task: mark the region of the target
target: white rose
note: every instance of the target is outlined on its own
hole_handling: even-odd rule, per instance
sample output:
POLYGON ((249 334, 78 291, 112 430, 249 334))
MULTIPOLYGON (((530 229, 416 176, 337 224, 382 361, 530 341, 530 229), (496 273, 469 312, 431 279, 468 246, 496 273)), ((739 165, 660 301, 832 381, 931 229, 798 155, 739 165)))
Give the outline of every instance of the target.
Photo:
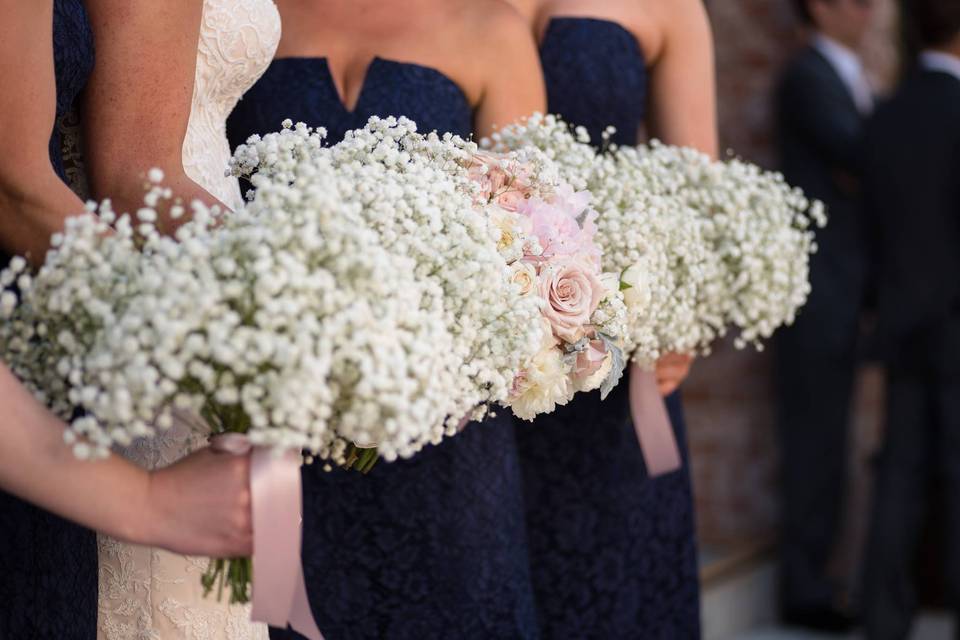
POLYGON ((599 279, 605 290, 602 301, 604 301, 615 295, 620 289, 621 280, 616 273, 610 272, 605 272, 600 275, 599 279))
POLYGON ((651 289, 648 275, 645 263, 641 260, 626 269, 621 276, 621 280, 627 287, 623 290, 624 301, 628 308, 632 310, 649 306, 651 302, 651 289))

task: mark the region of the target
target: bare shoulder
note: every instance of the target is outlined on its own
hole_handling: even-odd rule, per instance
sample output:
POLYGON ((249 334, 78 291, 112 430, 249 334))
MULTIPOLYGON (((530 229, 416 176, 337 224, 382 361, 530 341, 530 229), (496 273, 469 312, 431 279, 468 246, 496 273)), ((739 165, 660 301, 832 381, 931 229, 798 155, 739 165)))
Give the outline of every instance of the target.
POLYGON ((639 10, 648 12, 657 23, 663 32, 669 36, 675 36, 704 29, 709 23, 707 12, 703 0, 638 0, 634 3, 639 6, 639 10))
POLYGON ((705 35, 709 37, 709 23, 703 0, 628 0, 628 5, 621 5, 624 14, 629 17, 625 20, 641 44, 647 57, 651 63, 655 63, 668 49, 671 42, 688 42, 692 39, 701 40, 705 35))
POLYGON ((508 51, 521 47, 526 48, 532 40, 532 33, 531 23, 518 7, 505 0, 466 0, 457 3, 457 11, 461 12, 460 24, 466 25, 470 33, 465 33, 478 48, 489 49, 492 45, 508 51))

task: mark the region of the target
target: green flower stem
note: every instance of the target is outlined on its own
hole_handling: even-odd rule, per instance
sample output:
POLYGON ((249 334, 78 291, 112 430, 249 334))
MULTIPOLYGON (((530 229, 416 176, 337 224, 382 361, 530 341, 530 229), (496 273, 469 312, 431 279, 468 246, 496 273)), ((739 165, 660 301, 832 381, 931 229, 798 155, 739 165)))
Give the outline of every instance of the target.
POLYGON ((217 601, 222 602, 224 587, 228 588, 230 592, 229 604, 244 604, 250 602, 252 579, 252 560, 248 558, 233 558, 229 559, 211 559, 207 569, 201 580, 204 590, 204 596, 208 597, 216 585, 217 591, 217 601))
POLYGON ((349 470, 355 470, 365 474, 371 470, 379 459, 378 452, 376 447, 359 447, 351 443, 347 447, 345 458, 342 468, 349 470))

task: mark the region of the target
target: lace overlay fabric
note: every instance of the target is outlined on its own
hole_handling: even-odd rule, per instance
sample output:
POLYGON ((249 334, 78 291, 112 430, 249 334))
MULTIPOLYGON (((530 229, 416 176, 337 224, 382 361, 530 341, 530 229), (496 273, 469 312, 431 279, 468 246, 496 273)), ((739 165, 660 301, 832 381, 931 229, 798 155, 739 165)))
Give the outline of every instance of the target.
POLYGON ((253 85, 270 63, 280 39, 280 17, 272 0, 205 0, 203 11, 192 107, 182 153, 183 166, 188 176, 229 207, 234 208, 243 204, 237 179, 225 176, 231 153, 226 134, 226 120, 243 94, 253 85))
POLYGON ((254 640, 267 637, 265 626, 250 624, 248 608, 216 603, 215 594, 204 600, 200 579, 207 566, 207 559, 178 556, 161 550, 121 543, 112 539, 100 537, 101 562, 99 572, 100 589, 99 608, 100 623, 98 637, 107 640, 165 640, 171 638, 190 640, 254 640))
MULTIPOLYGON (((99 573, 98 640, 267 640, 267 626, 249 622, 249 606, 232 606, 217 600, 215 593, 204 599, 200 579, 207 565, 207 559, 189 557, 151 548, 127 544, 100 535, 99 540, 99 573)), ((188 176, 231 208, 241 204, 238 181, 225 175, 230 153, 225 130, 226 117, 235 104, 266 68, 280 40, 280 18, 272 0, 204 0, 192 107, 183 148, 183 164, 188 176)), ((155 438, 135 442, 121 453, 147 469, 165 468, 206 443, 207 429, 198 418, 178 414, 172 428, 155 438)))
POLYGON ((65 179, 72 191, 84 201, 90 199, 90 194, 83 157, 82 126, 77 112, 73 110, 58 118, 56 127, 60 137, 62 165, 65 179))

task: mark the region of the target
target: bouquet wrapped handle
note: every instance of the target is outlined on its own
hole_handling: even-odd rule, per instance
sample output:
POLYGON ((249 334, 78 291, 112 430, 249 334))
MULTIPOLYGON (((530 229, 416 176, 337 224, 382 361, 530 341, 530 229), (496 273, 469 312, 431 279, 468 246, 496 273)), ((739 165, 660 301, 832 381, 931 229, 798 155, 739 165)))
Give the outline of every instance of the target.
POLYGON ((300 556, 301 542, 301 500, 300 455, 295 451, 278 452, 262 447, 253 447, 245 435, 230 433, 213 437, 211 446, 214 450, 235 455, 244 455, 252 451, 250 475, 254 539, 253 570, 254 577, 251 619, 284 629, 287 625, 310 640, 324 640, 310 610, 300 556))
POLYGON ((653 372, 636 368, 630 372, 629 393, 631 414, 649 476, 655 477, 680 469, 681 461, 678 446, 663 399, 659 393, 653 372))

